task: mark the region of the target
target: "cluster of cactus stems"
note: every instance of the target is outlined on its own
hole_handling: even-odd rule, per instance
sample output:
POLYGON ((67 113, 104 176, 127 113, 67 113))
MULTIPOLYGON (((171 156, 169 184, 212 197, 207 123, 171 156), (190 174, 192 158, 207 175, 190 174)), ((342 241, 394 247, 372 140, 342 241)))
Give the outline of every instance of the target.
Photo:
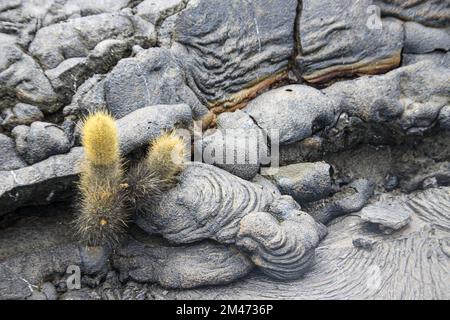
POLYGON ((75 222, 77 231, 77 235, 81 242, 89 246, 107 245, 112 246, 118 244, 121 238, 126 232, 128 223, 132 214, 136 210, 149 210, 151 206, 158 202, 163 192, 172 187, 176 182, 176 176, 182 171, 185 154, 184 143, 181 138, 172 133, 163 134, 152 142, 145 158, 131 168, 128 173, 125 173, 123 159, 120 153, 117 127, 114 118, 106 112, 96 112, 85 119, 82 130, 82 143, 84 147, 85 156, 81 166, 81 173, 79 187, 81 197, 79 205, 79 211, 75 222))

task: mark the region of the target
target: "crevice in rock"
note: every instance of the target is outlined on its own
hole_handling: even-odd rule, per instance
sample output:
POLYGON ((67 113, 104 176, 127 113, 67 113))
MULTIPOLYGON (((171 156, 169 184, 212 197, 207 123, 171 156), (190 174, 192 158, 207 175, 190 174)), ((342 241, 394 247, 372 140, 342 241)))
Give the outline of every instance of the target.
POLYGON ((291 60, 289 63, 289 67, 294 73, 297 77, 299 79, 301 79, 300 72, 296 67, 296 59, 298 56, 303 54, 303 51, 301 43, 300 28, 300 23, 303 7, 303 0, 297 0, 298 1, 297 3, 296 14, 294 22, 294 48, 291 60))

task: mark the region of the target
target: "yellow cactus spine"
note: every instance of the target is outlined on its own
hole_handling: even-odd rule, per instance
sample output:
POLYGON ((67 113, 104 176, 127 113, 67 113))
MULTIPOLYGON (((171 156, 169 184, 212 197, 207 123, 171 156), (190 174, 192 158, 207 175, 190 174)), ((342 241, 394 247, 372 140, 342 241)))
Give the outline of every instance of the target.
POLYGON ((84 147, 85 157, 81 167, 81 174, 79 186, 81 197, 80 209, 76 222, 78 235, 83 242, 90 246, 105 245, 115 245, 119 240, 121 235, 126 231, 128 215, 124 205, 125 185, 123 179, 123 171, 116 124, 115 120, 106 112, 97 112, 88 116, 84 122, 82 130, 82 143, 84 147))
POLYGON ((139 211, 150 211, 153 205, 159 202, 160 198, 164 191, 173 187, 176 181, 176 176, 184 169, 185 151, 185 145, 183 139, 173 133, 166 133, 155 139, 150 145, 146 158, 130 169, 128 176, 129 193, 128 202, 133 209, 139 211))
POLYGON ((158 176, 161 180, 172 181, 176 175, 183 170, 185 157, 185 145, 182 138, 173 133, 167 133, 162 135, 156 139, 151 144, 146 158, 147 164, 158 176))

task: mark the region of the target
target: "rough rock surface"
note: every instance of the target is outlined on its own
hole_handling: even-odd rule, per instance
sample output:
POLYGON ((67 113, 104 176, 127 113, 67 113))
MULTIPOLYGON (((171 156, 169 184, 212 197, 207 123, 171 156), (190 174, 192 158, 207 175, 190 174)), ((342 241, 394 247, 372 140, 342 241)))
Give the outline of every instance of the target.
POLYGON ((299 278, 310 266, 314 257, 314 251, 323 232, 322 227, 308 214, 300 211, 298 207, 273 213, 267 212, 268 206, 277 200, 278 196, 265 187, 241 179, 213 166, 195 162, 188 165, 180 176, 178 185, 164 194, 159 203, 153 206, 151 210, 136 213, 135 223, 147 232, 161 235, 172 243, 187 244, 209 239, 228 245, 236 245, 238 249, 249 254, 253 262, 265 273, 277 279, 285 280, 299 278))
POLYGON ((172 247, 156 242, 148 244, 129 239, 114 256, 114 265, 120 272, 121 279, 131 279, 138 282, 155 282, 167 288, 183 289, 211 285, 223 285, 236 280, 248 274, 254 266, 249 259, 235 248, 208 242, 204 242, 187 246, 176 246, 172 247))
POLYGON ((333 122, 335 114, 335 107, 332 100, 328 99, 325 95, 318 90, 304 85, 291 85, 275 89, 263 94, 251 101, 243 111, 247 113, 268 135, 278 133, 280 144, 289 144, 301 140, 310 136, 315 131, 323 128, 333 122))
POLYGON ((174 104, 185 103, 191 106, 195 117, 201 118, 208 110, 198 100, 190 88, 184 82, 185 76, 170 51, 160 48, 151 48, 140 53, 135 57, 121 60, 115 68, 106 76, 104 84, 104 97, 109 110, 118 118, 120 118, 142 107, 160 104, 174 104))
POLYGON ((349 0, 327 0, 323 1, 307 0, 302 2, 301 16, 298 21, 300 48, 296 61, 297 65, 304 79, 311 83, 324 82, 339 76, 366 74, 376 74, 385 72, 396 67, 400 64, 403 41, 403 28, 401 22, 389 19, 382 20, 378 17, 370 17, 368 10, 373 0, 365 0, 356 2, 349 0), (380 19, 372 23, 370 19, 380 19))
POLYGON ((162 133, 175 128, 187 128, 191 125, 192 115, 190 107, 185 104, 179 104, 177 105, 159 105, 151 106, 139 109, 118 120, 117 124, 119 137, 120 148, 123 154, 127 154, 134 150, 147 144, 162 133))
POLYGON ((11 134, 14 136, 17 150, 19 153, 28 164, 33 164, 49 157, 49 156, 62 154, 66 153, 70 150, 71 146, 70 142, 64 130, 60 127, 52 123, 49 123, 36 121, 31 124, 30 127, 22 125, 14 128, 11 134))
POLYGON ((0 299, 55 300, 56 299, 291 298, 448 299, 450 296, 449 186, 450 185, 450 5, 447 0, 0 0, 0 299), (217 126, 217 132, 207 136, 197 152, 224 147, 224 138, 218 134, 231 130, 230 136, 237 140, 236 154, 225 164, 193 164, 181 175, 178 186, 164 194, 164 201, 136 220, 146 230, 136 234, 133 226, 129 240, 114 254, 99 247, 88 251, 73 242, 70 225, 72 209, 68 203, 54 203, 74 196, 79 162, 84 154, 80 146, 80 124, 84 114, 106 108, 119 119, 120 148, 133 162, 144 153, 142 147, 161 132, 175 127, 190 128, 193 118, 203 120, 202 129, 217 126), (282 178, 301 186, 297 191, 277 183, 283 193, 293 194, 302 207, 291 196, 283 195, 266 176, 269 163, 277 167, 277 143, 280 143, 280 168, 308 166, 311 162, 328 164, 319 170, 306 170, 313 184, 298 179, 299 171, 282 178), (67 266, 76 263, 82 269, 81 290, 69 290, 67 266), (258 154, 255 163, 249 163, 248 138, 260 142, 259 151, 272 151, 269 158, 258 154))
POLYGON ((412 22, 408 22, 404 24, 405 32, 405 40, 404 53, 408 53, 421 54, 432 52, 437 50, 450 51, 450 27, 443 29, 434 28, 426 27, 418 23, 412 22))
POLYGON ((319 200, 328 196, 332 190, 330 172, 331 174, 331 166, 324 162, 318 162, 316 163, 302 163, 281 167, 278 170, 271 178, 272 178, 282 194, 291 195, 298 203, 303 204, 319 200))
POLYGON ((5 129, 10 130, 18 125, 29 125, 35 121, 40 121, 44 119, 44 114, 40 111, 38 107, 31 105, 19 103, 12 108, 9 108, 3 111, 2 114, 3 121, 1 124, 5 129))
POLYGON ((272 278, 282 280, 292 280, 297 279, 309 270, 314 261, 315 249, 320 241, 326 233, 326 228, 318 223, 307 213, 300 211, 300 206, 290 197, 280 197, 271 204, 269 208, 273 215, 267 212, 253 212, 246 216, 241 220, 237 237, 237 246, 249 252, 252 260, 255 264, 263 273, 268 275, 272 278))
POLYGON ((250 180, 255 177, 259 170, 261 165, 270 163, 268 148, 267 144, 268 140, 265 134, 256 124, 250 116, 240 110, 230 113, 222 113, 216 118, 218 130, 211 130, 213 133, 204 132, 202 139, 198 139, 195 143, 196 152, 206 163, 215 165, 243 179, 250 180))
POLYGON ((22 160, 17 151, 15 147, 15 144, 13 139, 5 135, 0 133, 0 151, 1 149, 0 158, 0 170, 12 170, 22 168, 27 164, 22 160))
POLYGON ((425 130, 432 126, 441 109, 450 103, 448 92, 450 92, 450 66, 439 65, 435 62, 428 60, 394 70, 384 75, 372 77, 362 77, 355 80, 338 82, 323 91, 328 97, 339 104, 341 112, 345 112, 350 115, 355 116, 367 122, 388 122, 396 121, 404 131, 412 133, 425 130))
POLYGON ((402 228, 410 222, 412 213, 409 211, 405 210, 401 204, 395 202, 391 203, 385 200, 384 202, 376 203, 366 207, 362 209, 361 214, 361 218, 365 221, 379 225, 383 229, 387 228, 388 229, 397 230, 402 228))
POLYGON ((20 47, 16 45, 9 35, 0 34, 0 51, 2 54, 0 61, 0 110, 13 106, 18 102, 26 103, 38 106, 44 112, 55 112, 60 106, 58 103, 59 96, 54 91, 50 82, 37 62, 27 54, 22 51, 20 47))
POLYGON ((437 0, 374 0, 374 4, 378 5, 381 9, 383 15, 394 16, 406 21, 414 21, 426 25, 434 27, 447 27, 450 23, 450 5, 447 1, 437 0))
POLYGON ((66 22, 50 25, 39 30, 29 48, 30 53, 37 58, 45 69, 52 69, 58 67, 64 60, 72 58, 85 57, 101 42, 108 39, 124 39, 130 41, 134 40, 140 43, 150 40, 154 30, 154 26, 135 16, 124 13, 108 13, 97 15, 72 19, 66 22))
POLYGON ((186 71, 188 84, 201 99, 203 103, 207 103, 212 107, 227 108, 253 96, 255 92, 280 79, 280 73, 288 69, 288 61, 294 51, 294 23, 298 2, 294 0, 262 0, 247 2, 235 0, 218 2, 207 0, 189 2, 184 10, 172 17, 171 21, 163 24, 162 29, 169 28, 165 41, 180 61, 186 71))
POLYGON ((273 201, 275 197, 272 190, 236 177, 221 169, 202 163, 194 162, 189 164, 180 175, 177 186, 164 194, 160 202, 152 212, 137 213, 136 224, 144 230, 150 233, 158 233, 171 242, 180 244, 191 243, 206 239, 211 239, 223 243, 234 243, 234 238, 238 231, 240 219, 251 212, 264 211, 265 207, 273 201))
POLYGON ((371 181, 364 179, 358 179, 341 188, 340 191, 329 198, 306 205, 308 206, 304 209, 318 221, 322 223, 327 224, 334 219, 341 216, 359 211, 366 205, 374 193, 375 184, 371 181))
POLYGON ((449 188, 440 188, 416 193, 409 196, 409 202, 404 202, 404 206, 413 211, 413 219, 409 227, 390 235, 381 234, 376 230, 366 230, 365 222, 356 216, 349 216, 330 225, 328 235, 316 250, 315 263, 310 271, 302 279, 286 282, 278 282, 261 275, 255 274, 227 286, 179 291, 170 291, 163 296, 162 289, 152 288, 154 296, 165 299, 280 299, 449 299, 450 293, 448 285, 450 270, 450 255, 448 237, 450 229, 449 220, 444 214, 450 210, 450 197, 449 188), (363 234, 378 240, 370 251, 353 247, 352 238, 363 234))
POLYGON ((145 0, 136 5, 136 14, 141 17, 155 25, 157 25, 162 22, 162 19, 166 18, 174 13, 182 7, 188 1, 184 0, 145 0))

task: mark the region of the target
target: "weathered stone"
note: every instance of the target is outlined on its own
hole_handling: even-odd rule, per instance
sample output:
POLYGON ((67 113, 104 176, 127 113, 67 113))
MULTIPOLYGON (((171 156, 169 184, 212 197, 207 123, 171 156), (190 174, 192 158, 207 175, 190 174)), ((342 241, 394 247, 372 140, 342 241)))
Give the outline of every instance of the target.
POLYGON ((173 247, 163 244, 154 243, 147 244, 139 242, 133 239, 129 239, 118 251, 113 258, 114 267, 118 269, 122 279, 129 279, 140 282, 156 282, 165 287, 183 289, 209 285, 216 285, 227 284, 248 274, 254 266, 250 260, 235 248, 208 242, 204 242, 190 246, 177 246, 173 247))
POLYGON ((272 177, 282 194, 290 195, 298 202, 302 204, 319 200, 328 196, 331 192, 331 178, 330 174, 331 170, 331 166, 323 162, 318 162, 316 163, 302 163, 281 167, 278 170, 272 177))
POLYGON ((63 114, 67 116, 68 115, 73 115, 80 116, 89 114, 99 110, 106 109, 106 103, 104 95, 104 75, 94 75, 94 76, 86 80, 83 84, 79 86, 76 92, 72 97, 71 103, 63 109, 63 114))
POLYGON ((43 119, 44 115, 37 106, 29 105, 30 104, 17 103, 13 108, 4 110, 2 113, 3 121, 1 124, 5 129, 10 130, 18 125, 28 125, 35 121, 39 121, 43 119))
POLYGON ((251 180, 259 172, 260 164, 260 160, 258 148, 258 131, 247 132, 243 130, 235 131, 227 130, 229 131, 220 131, 205 137, 201 140, 201 144, 196 144, 197 152, 203 153, 203 162, 214 165, 246 180, 251 180))
POLYGON ((130 44, 124 40, 119 40, 109 39, 98 43, 92 51, 90 51, 87 57, 77 58, 70 58, 63 61, 56 67, 45 72, 46 75, 50 80, 54 89, 66 99, 72 97, 78 87, 82 84, 94 73, 106 73, 121 59, 130 54, 130 44))
POLYGON ((164 194, 161 200, 148 211, 136 213, 135 223, 150 234, 156 233, 175 244, 187 244, 209 239, 228 245, 236 244, 237 248, 249 254, 253 262, 265 273, 277 279, 294 279, 302 275, 312 263, 315 248, 324 233, 323 228, 309 215, 289 206, 278 206, 274 213, 262 212, 277 199, 271 187, 267 188, 262 184, 255 184, 241 179, 213 166, 201 163, 190 163, 180 175, 178 185, 164 194))
POLYGON ((0 133, 0 170, 13 170, 21 168, 26 166, 26 164, 21 158, 17 152, 14 141, 13 139, 5 135, 0 133))
POLYGON ((153 139, 164 132, 174 128, 188 128, 192 122, 192 115, 190 107, 185 104, 179 104, 175 105, 153 105, 139 109, 129 114, 118 121, 117 125, 120 138, 120 148, 123 154, 127 154, 134 150, 147 144, 153 139))
POLYGON ((446 105, 448 106, 444 106, 440 111, 439 116, 439 123, 441 128, 443 129, 450 130, 450 105, 446 105))
POLYGON ((45 282, 41 287, 41 292, 45 295, 47 300, 51 300, 51 301, 59 299, 58 298, 58 297, 56 289, 54 285, 50 282, 45 282))
POLYGON ((204 104, 209 104, 211 108, 222 110, 254 97, 256 93, 285 77, 288 64, 294 49, 294 22, 298 3, 294 0, 261 0, 249 2, 243 2, 238 0, 222 1, 201 0, 189 2, 184 10, 166 20, 162 27, 162 34, 171 40, 161 40, 171 46, 171 50, 185 69, 189 85, 204 104))
POLYGON ((151 43, 154 39, 155 34, 153 25, 139 18, 125 12, 120 13, 108 13, 74 19, 45 27, 39 30, 29 48, 30 53, 37 58, 38 58, 44 68, 49 69, 55 68, 66 59, 78 57, 87 57, 91 51, 101 42, 108 39, 127 40, 130 44, 139 43, 151 43))
POLYGON ((363 179, 357 179, 346 186, 342 187, 340 191, 329 198, 308 205, 308 207, 304 209, 318 221, 325 224, 340 216, 359 211, 366 205, 374 193, 375 185, 371 180, 363 179))
POLYGON ((352 243, 355 247, 360 248, 367 250, 372 250, 372 249, 374 245, 377 241, 368 237, 357 235, 352 238, 352 243))
POLYGON ((397 122, 403 130, 409 133, 426 130, 433 125, 442 107, 449 104, 450 80, 450 66, 438 65, 435 61, 427 60, 389 72, 385 75, 372 77, 362 77, 355 80, 338 82, 322 91, 338 104, 340 110, 368 122, 397 122))
POLYGON ((21 50, 8 35, 0 34, 0 52, 2 52, 0 59, 0 110, 16 105, 19 102, 27 103, 38 106, 44 112, 53 112, 59 109, 58 96, 54 91, 49 81, 40 67, 32 58, 21 50))
POLYGON ((306 213, 299 211, 293 210, 276 217, 266 212, 254 212, 247 215, 241 220, 237 237, 236 245, 240 248, 249 252, 252 260, 264 273, 275 279, 284 280, 290 280, 297 279, 308 271, 314 261, 315 249, 319 243, 320 237, 317 224, 312 217, 306 213))
POLYGON ((70 142, 63 129, 55 124, 37 121, 32 123, 30 127, 23 126, 19 126, 13 129, 12 133, 16 141, 16 147, 20 155, 24 158, 27 163, 32 164, 48 158, 49 156, 66 153, 70 150, 70 142))
POLYGON ((203 138, 195 141, 196 152, 202 155, 203 162, 215 165, 243 179, 250 180, 255 177, 259 170, 261 163, 268 164, 268 154, 267 139, 262 131, 253 121, 249 116, 240 110, 230 113, 223 113, 217 117, 218 130, 211 133, 207 131, 203 133, 203 138))
POLYGON ((405 226, 410 222, 411 218, 411 211, 405 210, 401 205, 394 203, 383 201, 368 206, 362 209, 361 214, 361 219, 379 225, 383 228, 387 228, 395 230, 399 230, 405 226))
POLYGON ((179 182, 176 187, 165 193, 156 208, 150 212, 140 212, 136 214, 136 224, 149 233, 157 232, 171 242, 183 244, 208 239, 216 240, 221 243, 233 243, 238 230, 240 219, 251 212, 256 211, 263 211, 267 204, 271 203, 274 198, 273 193, 261 185, 257 185, 239 178, 219 168, 210 165, 197 162, 189 163, 179 177, 179 182))
POLYGON ((160 48, 151 48, 141 52, 133 58, 122 59, 118 64, 106 77, 104 87, 104 94, 107 105, 112 114, 120 118, 136 110, 150 105, 163 104, 172 104, 187 103, 192 109, 193 113, 196 118, 200 118, 207 113, 207 109, 198 100, 194 94, 185 83, 185 77, 178 64, 168 50, 160 48))
POLYGON ((152 295, 164 299, 308 299, 312 300, 335 299, 368 299, 372 300, 387 299, 448 299, 450 295, 449 281, 450 259, 448 239, 450 227, 450 219, 441 213, 450 211, 450 188, 439 188, 411 194, 409 202, 402 201, 405 209, 410 207, 414 216, 409 227, 398 231, 392 235, 383 235, 375 230, 367 229, 366 223, 356 216, 350 215, 330 225, 327 237, 321 242, 316 250, 314 268, 300 279, 282 282, 270 279, 254 272, 243 281, 237 281, 226 286, 197 288, 195 290, 171 291, 163 293, 164 289, 152 287, 152 295), (352 242, 353 236, 362 236, 374 238, 377 242, 370 251, 355 248, 352 242))
POLYGON ((0 213, 3 214, 25 205, 32 205, 45 204, 66 198, 70 195, 70 190, 73 190, 73 184, 79 172, 78 164, 83 154, 83 150, 80 146, 72 149, 68 154, 56 155, 30 166, 12 171, 0 171, 0 213))
POLYGON ((412 22, 408 22, 404 24, 405 30, 405 36, 404 53, 424 54, 430 52, 437 50, 443 50, 447 51, 450 50, 450 27, 446 29, 441 29, 426 27, 418 23, 412 22))
POLYGON ((302 2, 301 16, 298 20, 299 38, 299 52, 296 58, 297 66, 304 79, 311 83, 324 82, 340 76, 383 73, 398 66, 400 62, 404 36, 401 22, 390 19, 381 19, 369 11, 373 0, 365 0, 356 2, 349 0, 327 0, 323 1, 307 0, 302 2), (380 19, 372 24, 370 19, 380 19))
POLYGON ((323 128, 331 124, 335 116, 335 107, 333 101, 318 90, 304 85, 291 85, 268 91, 253 100, 242 110, 246 113, 264 130, 266 134, 270 135, 274 132, 279 134, 279 144, 289 144, 309 137, 313 132, 323 128))
POLYGON ((450 52, 443 52, 435 51, 437 52, 433 52, 425 54, 403 54, 403 57, 402 66, 406 66, 415 64, 421 61, 428 60, 430 60, 437 65, 443 66, 446 67, 450 66, 450 52))
POLYGON ((61 295, 60 300, 71 300, 80 301, 95 300, 99 300, 102 298, 94 291, 90 290, 86 288, 82 288, 81 290, 72 290, 65 293, 61 295))
POLYGON ((163 19, 173 14, 185 6, 186 0, 144 0, 136 6, 135 10, 137 15, 154 24, 155 25, 159 24, 163 19))
POLYGON ((6 266, 0 263, 0 300, 12 300, 25 299, 31 295, 33 291, 31 285, 21 278, 20 275, 15 273, 6 266))
POLYGON ((42 0, 38 1, 34 0, 3 0, 0 15, 0 30, 3 32, 14 33, 23 37, 30 27, 34 27, 29 31, 35 31, 40 27, 55 24, 70 19, 110 12, 118 11, 130 4, 131 0, 104 0, 100 1, 78 0, 42 0))
POLYGON ((374 0, 373 3, 380 7, 383 15, 386 16, 394 16, 406 21, 414 21, 426 25, 434 27, 447 27, 450 23, 450 4, 444 0, 423 0, 419 1, 415 0, 374 0))

